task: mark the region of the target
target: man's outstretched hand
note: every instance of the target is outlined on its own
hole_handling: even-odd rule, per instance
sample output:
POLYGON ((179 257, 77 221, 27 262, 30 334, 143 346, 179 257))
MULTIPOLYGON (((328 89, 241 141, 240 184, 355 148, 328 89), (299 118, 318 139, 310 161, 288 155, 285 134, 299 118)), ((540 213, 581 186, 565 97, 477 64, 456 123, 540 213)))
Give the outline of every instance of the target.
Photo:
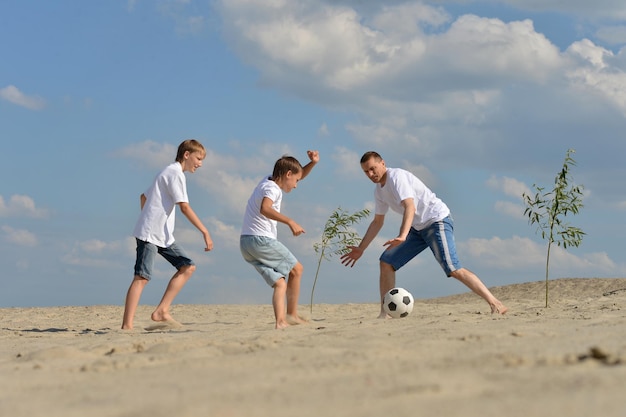
POLYGON ((363 252, 363 250, 358 247, 354 246, 350 246, 346 247, 351 251, 341 256, 341 262, 344 266, 348 266, 353 267, 358 259, 362 256, 363 252))

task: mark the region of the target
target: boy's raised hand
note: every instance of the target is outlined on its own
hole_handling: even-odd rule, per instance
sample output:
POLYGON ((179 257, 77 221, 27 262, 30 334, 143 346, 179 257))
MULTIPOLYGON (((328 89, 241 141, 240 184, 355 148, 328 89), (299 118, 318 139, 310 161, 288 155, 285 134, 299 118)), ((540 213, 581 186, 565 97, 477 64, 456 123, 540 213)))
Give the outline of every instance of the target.
POLYGON ((310 160, 310 161, 315 163, 319 162, 319 152, 316 150, 308 150, 307 153, 307 155, 310 160))

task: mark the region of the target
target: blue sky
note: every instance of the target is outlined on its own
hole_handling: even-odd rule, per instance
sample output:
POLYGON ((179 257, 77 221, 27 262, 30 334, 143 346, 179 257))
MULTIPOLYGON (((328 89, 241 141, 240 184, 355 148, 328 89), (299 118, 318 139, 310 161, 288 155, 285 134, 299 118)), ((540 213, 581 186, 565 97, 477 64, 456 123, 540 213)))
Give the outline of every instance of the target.
MULTIPOLYGON (((584 209, 567 220, 587 233, 580 247, 552 253, 550 277, 624 277, 626 270, 622 238, 626 233, 626 164, 626 5, 620 1, 547 0, 457 1, 354 1, 148 0, 95 2, 7 0, 0 3, 0 150, 4 157, 0 169, 0 257, 2 264, 0 307, 122 304, 133 273, 134 241, 130 235, 139 211, 139 197, 157 172, 174 159, 176 145, 185 138, 203 141, 209 153, 201 170, 187 176, 191 204, 213 235, 215 251, 203 254, 202 238, 183 216, 178 217, 176 237, 198 263, 198 271, 179 296, 176 303, 270 303, 271 290, 239 254, 238 236, 246 200, 259 179, 270 172, 275 160, 286 152, 306 163, 306 149, 319 149, 322 159, 311 175, 283 200, 283 212, 302 224, 307 233, 294 239, 283 225, 278 234, 306 267, 300 302, 307 305, 317 263, 313 248, 330 213, 338 206, 350 211, 373 207, 373 186, 361 171, 358 161, 363 151, 378 150, 390 166, 412 170, 450 206, 456 222, 456 240, 461 261, 489 286, 544 280, 546 244, 525 219, 521 194, 536 184, 550 188, 569 148, 576 149, 573 179, 585 187, 584 209)), ((383 230, 354 268, 343 268, 336 258, 322 264, 314 301, 322 303, 373 302, 378 298, 378 259, 384 241, 396 235, 401 218, 389 213, 383 230)), ((398 273, 398 282, 418 299, 464 292, 466 287, 444 276, 430 253, 423 253, 398 273)), ((173 270, 165 261, 158 260, 157 275, 144 292, 142 304, 157 303, 173 270)), ((370 220, 356 227, 362 235, 370 220)))

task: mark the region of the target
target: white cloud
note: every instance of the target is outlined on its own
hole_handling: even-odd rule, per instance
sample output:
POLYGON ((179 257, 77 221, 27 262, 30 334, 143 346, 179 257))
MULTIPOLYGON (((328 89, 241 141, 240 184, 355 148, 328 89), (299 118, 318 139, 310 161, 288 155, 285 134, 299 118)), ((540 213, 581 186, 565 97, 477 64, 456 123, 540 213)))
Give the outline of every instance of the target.
POLYGON ((383 73, 388 64, 388 58, 395 53, 396 47, 378 32, 362 25, 359 16, 353 9, 341 6, 333 7, 322 3, 302 2, 277 2, 253 3, 246 1, 228 1, 220 2, 221 11, 224 17, 226 33, 236 45, 243 57, 262 69, 264 79, 274 84, 282 79, 296 81, 293 75, 301 79, 317 80, 327 87, 343 91, 362 85, 376 73, 383 73))
POLYGON ((329 103, 335 108, 347 108, 359 115, 345 128, 360 144, 393 155, 415 155, 423 161, 427 158, 441 164, 461 154, 476 164, 492 165, 497 158, 490 158, 491 154, 498 151, 505 133, 492 128, 495 122, 500 130, 506 128, 500 123, 512 106, 536 108, 536 103, 545 103, 567 79, 564 70, 574 63, 542 34, 537 32, 530 20, 508 22, 471 15, 461 16, 450 23, 450 16, 442 9, 420 4, 404 4, 365 8, 364 15, 345 5, 352 3, 292 2, 279 1, 268 3, 234 0, 218 2, 218 10, 222 15, 226 37, 239 56, 258 69, 263 83, 310 101, 329 103), (524 97, 511 97, 512 92, 524 97))
MULTIPOLYGON (((538 243, 530 239, 516 236, 507 239, 496 237, 489 239, 472 238, 458 244, 461 251, 469 255, 474 262, 478 262, 489 268, 516 271, 520 269, 529 270, 543 269, 545 267, 547 252, 547 242, 538 243)), ((553 244, 551 251, 549 275, 553 277, 560 276, 578 277, 583 276, 602 276, 606 274, 614 274, 618 267, 604 252, 586 254, 578 256, 558 246, 553 244)))
POLYGON ((27 230, 21 229, 16 229, 9 226, 4 225, 1 230, 4 232, 6 241, 20 246, 31 247, 37 246, 38 242, 36 235, 31 232, 27 230))
POLYGON ((573 43, 566 52, 579 65, 569 70, 567 74, 573 88, 595 94, 603 98, 617 107, 626 117, 626 72, 622 69, 616 67, 611 64, 615 57, 614 53, 602 47, 597 46, 589 40, 586 39, 579 42, 573 43))
MULTIPOLYGON (((111 261, 112 258, 117 260, 126 258, 130 259, 133 255, 136 244, 134 238, 130 237, 125 239, 116 241, 103 241, 99 239, 93 239, 76 242, 70 250, 63 255, 61 259, 63 263, 76 266, 104 268, 117 268, 120 263, 111 261)), ((132 268, 132 262, 129 267, 132 268)))
POLYGON ((115 156, 125 158, 138 160, 139 161, 146 166, 153 168, 164 168, 169 164, 175 162, 178 144, 174 145, 170 143, 158 143, 151 140, 147 140, 142 142, 129 145, 115 152, 115 156))
POLYGON ((9 85, 3 88, 0 88, 0 98, 8 101, 12 103, 26 108, 32 110, 40 110, 44 108, 46 103, 44 99, 38 96, 29 96, 20 91, 18 88, 13 85, 9 85))
POLYGON ((44 218, 48 216, 48 210, 36 207, 34 200, 30 197, 25 195, 12 195, 7 203, 0 194, 0 217, 21 217, 44 218))
POLYGON ((231 249, 239 250, 239 241, 240 229, 233 225, 225 223, 214 217, 211 217, 206 224, 208 224, 212 234, 219 243, 231 249))
POLYGON ((527 185, 520 181, 513 178, 508 177, 504 176, 500 177, 493 175, 486 182, 487 186, 492 189, 503 192, 505 195, 517 198, 517 199, 521 200, 524 193, 531 195, 531 190, 527 185))
POLYGON ((496 212, 513 218, 521 219, 525 218, 524 214, 523 193, 531 195, 531 189, 522 182, 513 178, 504 176, 500 177, 493 175, 486 181, 487 186, 493 190, 501 192, 505 195, 515 198, 516 202, 506 201, 495 201, 494 208, 496 212))
MULTIPOLYGON (((264 175, 270 175, 274 163, 264 171, 259 170, 268 165, 266 160, 261 163, 255 163, 256 157, 245 158, 245 157, 236 158, 231 156, 221 155, 212 151, 207 153, 207 157, 204 162, 202 170, 197 171, 193 179, 224 207, 228 209, 231 213, 236 213, 238 218, 242 215, 251 192, 264 175), (245 170, 241 170, 233 171, 231 168, 235 166, 246 166, 249 170, 260 171, 250 176, 244 176, 245 170), (207 168, 203 168, 205 164, 207 168)), ((280 155, 274 157, 278 159, 280 155)))
MULTIPOLYGON (((214 217, 209 217, 202 220, 210 233, 216 249, 222 250, 226 249, 231 250, 235 249, 238 254, 239 248, 239 240, 240 230, 235 226, 224 222, 214 217)), ((199 249, 203 244, 202 235, 190 223, 185 223, 176 229, 175 236, 177 241, 184 245, 185 249, 194 247, 199 249)))
POLYGON ((362 155, 343 146, 337 146, 335 149, 331 157, 335 163, 338 173, 346 178, 366 178, 360 166, 360 159, 362 155))
POLYGON ((525 206, 516 203, 505 201, 497 201, 494 206, 496 212, 510 217, 521 219, 525 218, 524 213, 525 206))
POLYGON ((91 239, 93 240, 84 241, 77 244, 77 246, 82 252, 87 253, 97 254, 102 253, 113 248, 116 250, 119 248, 120 242, 109 243, 96 239, 91 239))
POLYGON ((517 21, 506 23, 499 19, 478 17, 474 15, 465 15, 459 17, 451 26, 448 31, 434 38, 425 60, 431 60, 430 70, 434 71, 439 68, 447 72, 456 73, 466 78, 471 77, 475 82, 496 76, 495 82, 519 80, 539 82, 545 82, 563 63, 558 50, 544 35, 536 32, 531 20, 517 21))
POLYGON ((595 36, 599 39, 610 44, 617 45, 622 44, 626 44, 626 26, 606 26, 601 28, 596 32, 595 36))
POLYGON ((445 86, 430 81, 447 74, 455 75, 454 82, 444 87, 446 91, 457 90, 478 80, 484 83, 510 83, 513 79, 544 81, 562 64, 558 49, 541 34, 535 32, 531 21, 505 23, 497 19, 488 19, 472 15, 460 16, 444 33, 424 33, 423 28, 439 27, 450 18, 440 9, 420 4, 388 6, 368 18, 347 7, 308 2, 280 2, 256 4, 235 0, 221 2, 226 32, 242 57, 260 69, 264 80, 276 86, 299 90, 312 98, 319 97, 319 89, 362 97, 374 94, 379 97, 406 97, 413 101, 419 100, 414 92, 440 90, 445 86))

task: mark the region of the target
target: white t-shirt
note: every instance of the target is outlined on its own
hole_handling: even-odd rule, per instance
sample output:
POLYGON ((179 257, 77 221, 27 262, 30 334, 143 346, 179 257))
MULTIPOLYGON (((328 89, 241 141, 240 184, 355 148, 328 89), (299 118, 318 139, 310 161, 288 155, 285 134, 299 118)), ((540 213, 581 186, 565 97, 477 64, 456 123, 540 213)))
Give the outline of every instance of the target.
POLYGON ((154 182, 144 193, 146 201, 134 229, 133 235, 138 239, 149 242, 160 247, 169 247, 175 240, 173 234, 175 223, 176 203, 189 203, 186 186, 186 179, 180 162, 175 162, 169 165, 156 176, 154 182))
POLYGON ((278 185, 269 177, 265 177, 256 187, 248 201, 245 212, 242 226, 241 235, 249 235, 271 237, 277 240, 277 221, 272 220, 261 214, 261 206, 262 202, 265 197, 269 198, 273 203, 272 208, 278 212, 280 212, 282 197, 282 191, 278 185))
POLYGON ((375 193, 375 214, 385 215, 390 207, 393 211, 402 215, 405 212, 401 202, 408 198, 413 198, 415 206, 415 214, 412 225, 417 230, 421 230, 433 223, 443 219, 450 214, 450 210, 425 184, 414 175, 408 171, 397 168, 387 168, 387 177, 385 185, 376 184, 375 193))

